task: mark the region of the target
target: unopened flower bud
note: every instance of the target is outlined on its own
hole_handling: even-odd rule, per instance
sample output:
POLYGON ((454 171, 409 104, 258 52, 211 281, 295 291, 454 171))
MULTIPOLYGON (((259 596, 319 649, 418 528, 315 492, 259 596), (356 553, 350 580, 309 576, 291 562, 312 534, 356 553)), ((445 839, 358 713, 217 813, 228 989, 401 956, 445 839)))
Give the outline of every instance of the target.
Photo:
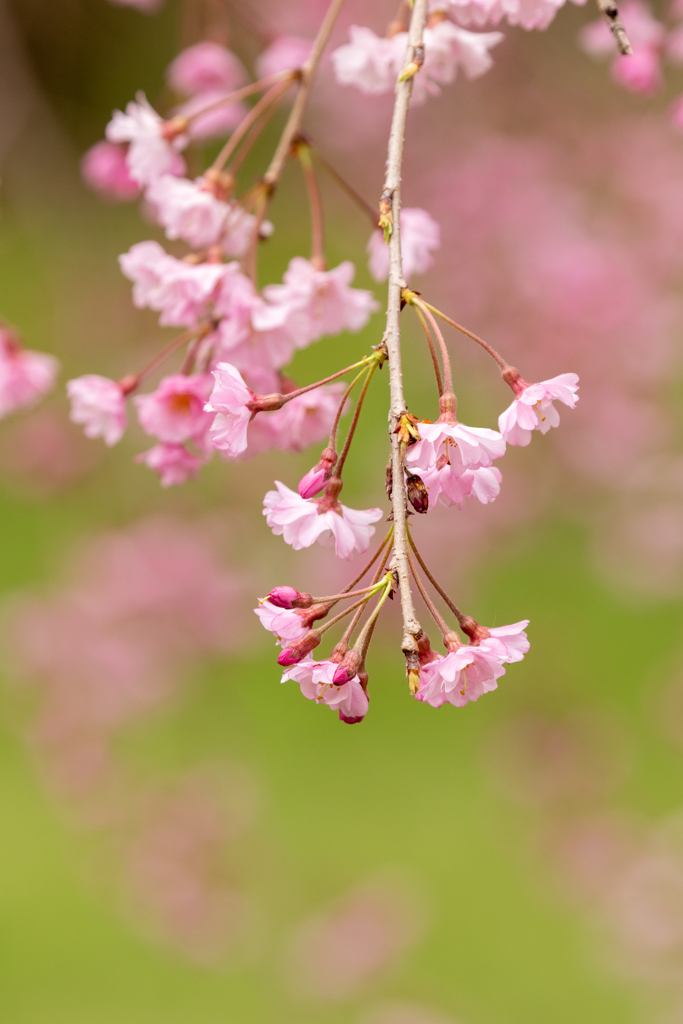
POLYGON ((312 604, 313 600, 310 594, 301 593, 289 586, 274 587, 269 593, 264 600, 267 600, 277 607, 285 609, 300 608, 309 608, 312 604))
POLYGON ((423 514, 428 511, 429 503, 427 489, 423 481, 418 475, 413 474, 406 477, 406 490, 408 499, 416 512, 423 514))
POLYGON ((318 464, 306 473, 299 482, 298 489, 299 495, 305 499, 312 498, 321 491, 329 479, 337 460, 337 454, 335 450, 327 447, 322 453, 318 464))
POLYGON ((360 667, 362 659, 359 651, 354 650, 350 650, 344 657, 333 676, 333 683, 338 686, 345 684, 356 675, 360 667))
POLYGON ((285 403, 285 399, 283 395, 279 393, 274 393, 267 395, 261 395, 255 394, 247 406, 254 413, 265 411, 274 411, 280 409, 285 403))
POLYGON ((461 630, 470 638, 472 645, 478 645, 480 641, 491 636, 490 632, 486 627, 480 626, 476 620, 469 616, 464 616, 460 622, 461 630))
POLYGON ((286 648, 284 648, 278 658, 278 664, 283 667, 287 667, 296 664, 300 661, 316 647, 321 643, 321 638, 318 632, 314 630, 309 630, 303 637, 286 648))
POLYGON ((423 667, 427 664, 438 659, 438 655, 431 647, 430 640, 426 633, 422 632, 418 638, 418 655, 420 667, 423 667))
POLYGON ((313 622, 326 616, 331 608, 331 602, 314 604, 304 609, 296 612, 301 615, 303 625, 310 629, 313 622))

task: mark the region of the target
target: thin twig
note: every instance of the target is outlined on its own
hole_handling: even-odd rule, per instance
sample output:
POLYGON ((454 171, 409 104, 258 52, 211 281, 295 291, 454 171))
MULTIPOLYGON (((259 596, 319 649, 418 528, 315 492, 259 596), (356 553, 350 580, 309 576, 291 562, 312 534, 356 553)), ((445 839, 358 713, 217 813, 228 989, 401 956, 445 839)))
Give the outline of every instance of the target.
POLYGON ((419 577, 410 551, 408 551, 408 559, 413 578, 427 608, 444 635, 449 632, 449 627, 430 598, 422 582, 419 577))
POLYGON ((416 304, 414 306, 415 311, 421 323, 425 333, 429 347, 437 381, 439 397, 443 396, 443 385, 441 373, 432 338, 426 321, 421 309, 416 304))
POLYGON ((625 55, 632 55, 633 51, 624 25, 622 21, 617 7, 613 0, 597 0, 598 8, 604 16, 611 30, 616 42, 620 54, 625 55))
POLYGON ((427 303, 423 300, 416 300, 416 304, 424 306, 460 332, 464 334, 476 342, 486 350, 495 360, 502 369, 506 369, 508 365, 501 355, 489 344, 481 338, 466 328, 456 322, 435 307, 427 303))
POLYGON ((457 607, 438 583, 427 567, 416 546, 409 529, 408 533, 410 545, 422 569, 432 585, 442 598, 456 617, 460 625, 464 617, 457 607))
MULTIPOLYGON (((421 627, 415 611, 411 589, 408 554, 406 493, 403 484, 403 450, 397 429, 402 416, 406 412, 402 378, 400 336, 401 290, 405 285, 403 277, 400 238, 400 194, 402 162, 408 109, 412 90, 412 77, 396 85, 396 95, 389 141, 385 185, 383 195, 391 204, 393 228, 389 242, 389 274, 387 323, 384 338, 388 353, 391 401, 390 416, 390 431, 392 451, 393 488, 392 499, 394 527, 394 565, 398 579, 403 619, 402 650, 412 665, 416 661, 421 627)), ((412 61, 418 47, 422 46, 426 18, 427 0, 415 0, 411 18, 406 56, 406 65, 412 61)))
POLYGON ((378 215, 376 209, 371 206, 355 189, 327 160, 310 140, 306 140, 325 170, 340 187, 352 200, 369 218, 376 229, 378 226, 378 215))
POLYGON ((355 432, 365 397, 377 364, 375 363, 370 369, 364 382, 345 441, 343 448, 333 474, 336 477, 341 477, 342 472, 355 432))
POLYGON ((309 204, 311 219, 311 262, 317 270, 326 270, 326 264, 324 250, 324 220, 322 202, 318 183, 311 158, 310 147, 305 143, 299 143, 297 147, 297 155, 303 171, 309 204))
POLYGON ((212 164, 214 170, 221 171, 243 139, 268 107, 280 100, 291 85, 291 81, 279 82, 266 92, 243 119, 223 147, 212 164))

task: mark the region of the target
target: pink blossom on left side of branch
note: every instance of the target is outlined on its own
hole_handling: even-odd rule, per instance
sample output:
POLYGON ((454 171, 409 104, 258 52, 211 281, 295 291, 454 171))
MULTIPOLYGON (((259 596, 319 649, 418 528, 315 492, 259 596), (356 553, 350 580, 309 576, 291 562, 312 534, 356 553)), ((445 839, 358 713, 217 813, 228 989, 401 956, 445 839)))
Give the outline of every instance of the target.
MULTIPOLYGON (((413 275, 424 273, 434 265, 433 252, 440 248, 441 240, 440 226, 426 210, 407 207, 402 209, 400 217, 401 247, 404 276, 408 282, 413 275)), ((386 281, 389 273, 389 262, 388 247, 384 240, 383 232, 378 228, 372 234, 367 246, 370 272, 376 281, 386 281)))
POLYGON ((125 146, 105 141, 100 141, 87 150, 81 161, 81 175, 86 184, 95 192, 107 199, 124 202, 137 198, 140 194, 140 185, 130 176, 127 160, 127 152, 125 146))
POLYGON ((88 374, 68 381, 66 387, 71 404, 70 420, 83 426, 85 435, 90 438, 102 437, 107 446, 113 446, 121 439, 126 427, 126 416, 125 397, 119 384, 111 379, 95 374, 88 374))
POLYGON ((207 462, 207 456, 189 451, 183 444, 163 442, 136 456, 135 461, 143 464, 157 473, 162 487, 178 486, 196 478, 200 469, 207 462))
POLYGON ((266 599, 254 610, 264 628, 274 634, 278 643, 288 643, 298 640, 307 632, 309 627, 303 624, 302 616, 294 609, 287 609, 276 605, 266 599))
POLYGON ((286 669, 282 676, 281 683, 293 680, 299 684, 303 696, 318 703, 322 703, 338 711, 340 720, 352 723, 360 722, 367 713, 369 704, 367 696, 356 675, 342 685, 333 684, 333 676, 339 667, 338 663, 327 660, 318 663, 308 654, 301 662, 286 669))
MULTIPOLYGON (((560 8, 565 4, 566 0, 430 0, 430 10, 434 12, 448 12, 458 24, 482 27, 486 25, 496 25, 504 18, 513 26, 518 25, 527 30, 547 28, 560 8)), ((586 0, 571 0, 578 5, 586 4, 586 0)))
POLYGON ((11 330, 0 328, 0 419, 24 408, 29 408, 51 391, 54 387, 59 369, 59 362, 54 356, 26 349, 22 346, 11 330))
POLYGON ((214 90, 233 91, 245 83, 247 76, 244 66, 232 51, 217 43, 209 41, 202 41, 183 50, 176 56, 167 69, 166 78, 168 85, 178 93, 189 96, 214 90))
POLYGON ((356 552, 363 553, 368 549, 371 538, 375 532, 375 527, 371 525, 383 517, 382 509, 354 510, 339 503, 333 508, 326 508, 314 499, 305 499, 279 481, 275 481, 277 490, 267 492, 264 499, 264 513, 268 525, 276 536, 282 535, 285 541, 297 550, 310 546, 317 541, 326 547, 334 544, 336 557, 350 560, 356 552))
POLYGON ((190 440, 199 443, 203 442, 214 417, 204 410, 214 383, 210 374, 195 374, 189 375, 180 373, 164 377, 155 391, 135 397, 134 401, 137 408, 139 422, 146 433, 166 443, 177 444, 190 440))
POLYGON ((110 143, 129 143, 126 160, 130 175, 139 185, 147 185, 163 174, 183 174, 185 167, 180 151, 188 144, 186 134, 172 134, 170 139, 164 135, 167 124, 151 106, 143 93, 139 91, 135 101, 128 102, 125 113, 115 110, 106 130, 106 138, 110 143))
POLYGON ((530 443, 532 430, 540 430, 544 435, 553 427, 559 426, 560 417, 552 402, 559 401, 573 409, 578 401, 578 374, 566 373, 538 383, 528 384, 522 388, 513 402, 499 417, 499 428, 507 443, 512 445, 526 446, 530 443))
POLYGON ((236 264, 209 263, 193 264, 169 255, 158 242, 149 240, 134 244, 129 251, 118 258, 123 275, 133 282, 133 302, 137 308, 150 308, 161 313, 159 323, 163 326, 179 326, 194 328, 207 311, 207 304, 215 298, 219 287, 226 279, 238 272, 236 264))
POLYGON ((214 386, 205 407, 206 411, 216 414, 210 429, 210 436, 213 446, 231 456, 239 455, 247 449, 247 429, 253 413, 247 406, 255 396, 247 386, 240 372, 230 364, 221 361, 213 372, 214 386))

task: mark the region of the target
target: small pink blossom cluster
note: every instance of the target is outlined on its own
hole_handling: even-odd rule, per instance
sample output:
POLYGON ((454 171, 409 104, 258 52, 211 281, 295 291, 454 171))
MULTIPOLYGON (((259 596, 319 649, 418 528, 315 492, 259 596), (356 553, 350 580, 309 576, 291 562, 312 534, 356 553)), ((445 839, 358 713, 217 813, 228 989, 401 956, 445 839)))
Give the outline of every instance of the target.
POLYGON ((0 419, 8 416, 23 409, 29 409, 34 406, 54 388, 59 370, 59 364, 56 358, 50 355, 25 349, 14 331, 5 326, 0 326, 0 419))

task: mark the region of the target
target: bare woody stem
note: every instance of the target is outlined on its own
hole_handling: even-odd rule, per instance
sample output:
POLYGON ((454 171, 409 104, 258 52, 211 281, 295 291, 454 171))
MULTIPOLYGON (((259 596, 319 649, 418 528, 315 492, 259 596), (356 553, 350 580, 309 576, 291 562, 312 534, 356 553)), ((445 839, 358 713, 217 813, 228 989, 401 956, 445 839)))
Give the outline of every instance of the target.
POLYGON ((373 374, 377 367, 377 362, 370 369, 365 380, 355 408, 354 415, 347 434, 343 448, 333 474, 334 477, 341 478, 342 471, 351 446, 362 408, 373 374))
POLYGON ((439 398, 443 395, 444 391, 441 373, 429 328, 421 309, 415 304, 415 311, 423 327, 427 340, 436 376, 439 398))
MULTIPOLYGON (((412 77, 397 84, 388 149, 387 168, 383 195, 388 201, 390 197, 393 228, 389 242, 389 272, 387 321, 384 339, 388 354, 391 402, 390 409, 390 428, 393 481, 392 503, 394 524, 394 563, 399 585, 403 620, 402 650, 411 663, 415 661, 421 629, 415 610, 411 588, 408 554, 406 493, 403 484, 403 452, 397 428, 400 420, 406 411, 402 377, 400 335, 401 291, 405 285, 403 277, 400 236, 401 186, 401 174, 408 108, 412 91, 412 77)), ((406 55, 406 65, 412 62, 418 48, 422 46, 426 18, 427 0, 415 0, 411 18, 406 55)))
POLYGON ((461 626, 464 617, 457 607, 438 583, 427 567, 419 552, 409 531, 409 541, 413 552, 422 569, 432 585, 439 594, 456 617, 461 626))
POLYGON ((625 55, 632 55, 633 51, 616 4, 611 0, 597 0, 597 4, 599 9, 604 16, 611 30, 616 42, 620 54, 625 55))
POLYGON ((359 366, 368 365, 368 359, 363 361, 353 364, 321 380, 288 393, 283 396, 283 405, 292 400, 308 392, 333 381, 359 366))
POLYGON ((354 379, 347 388, 341 400, 338 408, 335 417, 330 433, 328 447, 336 452, 336 441, 339 424, 346 403, 353 389, 366 371, 364 368, 354 379))
POLYGON ((485 349, 495 360, 504 371, 508 365, 501 355, 490 345, 478 336, 450 318, 442 312, 423 300, 417 300, 417 304, 431 311, 459 331, 472 339, 485 349))

